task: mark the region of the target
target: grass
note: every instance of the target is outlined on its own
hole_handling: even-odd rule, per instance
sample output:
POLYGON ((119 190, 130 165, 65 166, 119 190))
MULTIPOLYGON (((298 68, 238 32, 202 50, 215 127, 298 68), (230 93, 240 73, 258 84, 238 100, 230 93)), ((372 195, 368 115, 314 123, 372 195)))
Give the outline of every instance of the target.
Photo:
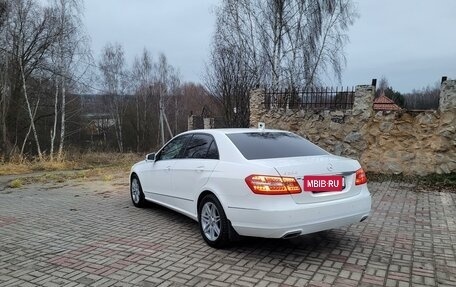
POLYGON ((23 175, 23 177, 14 179, 8 183, 8 187, 13 188, 18 188, 26 184, 39 183, 63 183, 69 180, 82 179, 96 179, 108 182, 113 180, 117 174, 127 174, 133 164, 142 159, 143 155, 128 153, 121 154, 117 153, 88 153, 82 154, 78 153, 76 154, 66 155, 65 161, 51 161, 47 160, 39 161, 19 162, 19 161, 0 164, 0 175, 23 175), (32 174, 37 172, 46 172, 41 174, 32 174))
POLYGON ((13 188, 19 188, 23 186, 23 180, 18 178, 19 179, 15 179, 11 181, 8 185, 8 187, 13 188))
POLYGON ((114 177, 113 176, 112 174, 106 174, 102 176, 102 180, 105 181, 112 181, 114 177))
POLYGON ((118 175, 128 177, 129 168, 127 169, 123 167, 114 167, 100 167, 79 171, 55 171, 38 175, 27 176, 11 181, 8 186, 11 187, 12 183, 17 180, 21 180, 21 185, 34 184, 57 183, 64 183, 70 180, 92 180, 111 181, 114 179, 114 175, 118 175))
POLYGON ((432 174, 424 176, 409 176, 400 174, 396 175, 374 174, 368 173, 367 176, 370 181, 382 182, 383 181, 392 181, 410 183, 414 184, 421 189, 430 189, 438 191, 451 191, 456 192, 456 173, 442 174, 432 174))
POLYGON ((16 161, 0 164, 0 175, 11 175, 32 173, 40 171, 55 171, 78 170, 83 170, 104 167, 120 167, 128 169, 134 163, 142 159, 143 155, 140 155, 132 153, 122 153, 124 154, 116 153, 77 153, 75 154, 67 155, 64 161, 52 161, 48 160, 38 161, 34 160, 26 162, 22 161, 16 161))

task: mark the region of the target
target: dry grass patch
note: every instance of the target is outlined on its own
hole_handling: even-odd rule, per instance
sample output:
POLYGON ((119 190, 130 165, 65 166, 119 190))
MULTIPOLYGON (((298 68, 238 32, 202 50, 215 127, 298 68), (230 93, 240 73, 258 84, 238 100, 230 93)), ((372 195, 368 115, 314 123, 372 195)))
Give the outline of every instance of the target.
POLYGON ((30 165, 18 163, 2 163, 4 164, 0 164, 0 175, 11 175, 28 173, 31 171, 30 166, 30 165))
POLYGON ((132 153, 74 153, 65 155, 65 161, 52 161, 48 160, 38 161, 34 160, 26 162, 20 162, 18 161, 0 164, 0 175, 6 175, 25 174, 40 171, 57 171, 80 170, 93 169, 103 167, 113 167, 130 168, 132 164, 142 159, 144 155, 140 155, 132 153))
POLYGON ((113 176, 112 174, 106 174, 102 176, 102 180, 105 181, 112 181, 114 177, 113 176))
POLYGON ((19 188, 23 186, 23 180, 21 179, 15 179, 11 181, 8 185, 8 187, 13 188, 19 188))
POLYGON ((130 169, 132 165, 143 158, 143 155, 139 155, 131 153, 122 154, 114 153, 88 153, 84 154, 78 154, 66 155, 66 161, 32 161, 25 163, 9 163, 0 165, 0 175, 24 174, 24 177, 18 178, 13 180, 8 183, 8 187, 13 188, 17 188, 27 184, 62 183, 71 180, 97 180, 109 182, 117 178, 127 178, 130 169), (46 172, 39 174, 32 174, 36 172, 46 172), (27 176, 28 172, 32 175, 27 176))
POLYGON ((32 184, 64 183, 71 180, 87 180, 92 181, 96 180, 105 181, 112 181, 116 178, 128 178, 128 175, 130 167, 114 167, 100 167, 91 169, 76 171, 51 172, 34 176, 28 176, 21 178, 23 185, 32 184))

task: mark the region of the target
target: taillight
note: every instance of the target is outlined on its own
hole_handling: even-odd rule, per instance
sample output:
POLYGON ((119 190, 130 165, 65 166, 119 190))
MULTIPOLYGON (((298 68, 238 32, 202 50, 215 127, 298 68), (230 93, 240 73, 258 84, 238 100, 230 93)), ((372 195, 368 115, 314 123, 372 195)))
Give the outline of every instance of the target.
POLYGON ((299 184, 294 177, 267 176, 265 175, 249 175, 245 180, 250 189, 255 193, 258 194, 276 195, 301 193, 301 188, 299 184))
POLYGON ((367 183, 367 178, 365 173, 363 169, 361 168, 357 170, 356 173, 355 185, 359 185, 367 183))

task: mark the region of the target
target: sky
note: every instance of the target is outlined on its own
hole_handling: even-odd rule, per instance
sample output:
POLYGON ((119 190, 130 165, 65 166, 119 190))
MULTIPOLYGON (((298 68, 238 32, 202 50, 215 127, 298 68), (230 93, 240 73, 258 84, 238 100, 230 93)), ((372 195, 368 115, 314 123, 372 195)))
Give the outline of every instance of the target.
MULTIPOLYGON (((456 0, 353 0, 358 9, 359 17, 348 32, 350 41, 345 48, 347 63, 342 76, 342 86, 351 86, 362 84, 370 84, 372 79, 386 77, 393 88, 401 92, 407 92, 440 82, 442 75, 456 80, 456 35, 454 31, 456 24, 456 0)), ((85 13, 84 24, 91 39, 94 56, 98 60, 102 49, 109 42, 118 42, 124 47, 129 63, 147 47, 157 60, 159 53, 164 53, 172 65, 179 69, 182 80, 203 83, 205 70, 209 55, 215 20, 214 9, 221 0, 127 0, 85 0, 85 13)), ((328 79, 327 85, 338 85, 338 82, 328 79)))

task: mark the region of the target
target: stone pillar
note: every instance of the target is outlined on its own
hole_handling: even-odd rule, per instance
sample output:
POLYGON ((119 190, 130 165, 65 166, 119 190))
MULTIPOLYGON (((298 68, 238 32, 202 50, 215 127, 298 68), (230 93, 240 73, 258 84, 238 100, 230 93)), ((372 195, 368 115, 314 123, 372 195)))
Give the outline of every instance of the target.
POLYGON ((210 129, 214 128, 214 118, 204 118, 204 129, 210 129))
POLYGON ((373 102, 375 95, 375 87, 371 85, 357 85, 355 91, 353 107, 353 116, 359 117, 361 119, 365 120, 369 118, 373 115, 373 102))
POLYGON ((442 113, 443 112, 453 109, 456 109, 456 80, 447 80, 442 82, 440 92, 439 109, 442 113))
POLYGON ((256 89, 251 91, 250 92, 250 96, 249 101, 250 107, 250 111, 249 126, 252 127, 256 127, 258 123, 261 119, 262 114, 266 111, 264 103, 265 99, 265 90, 263 89, 256 89))
POLYGON ((201 129, 204 127, 203 119, 201 116, 191 115, 188 119, 188 130, 201 129))

